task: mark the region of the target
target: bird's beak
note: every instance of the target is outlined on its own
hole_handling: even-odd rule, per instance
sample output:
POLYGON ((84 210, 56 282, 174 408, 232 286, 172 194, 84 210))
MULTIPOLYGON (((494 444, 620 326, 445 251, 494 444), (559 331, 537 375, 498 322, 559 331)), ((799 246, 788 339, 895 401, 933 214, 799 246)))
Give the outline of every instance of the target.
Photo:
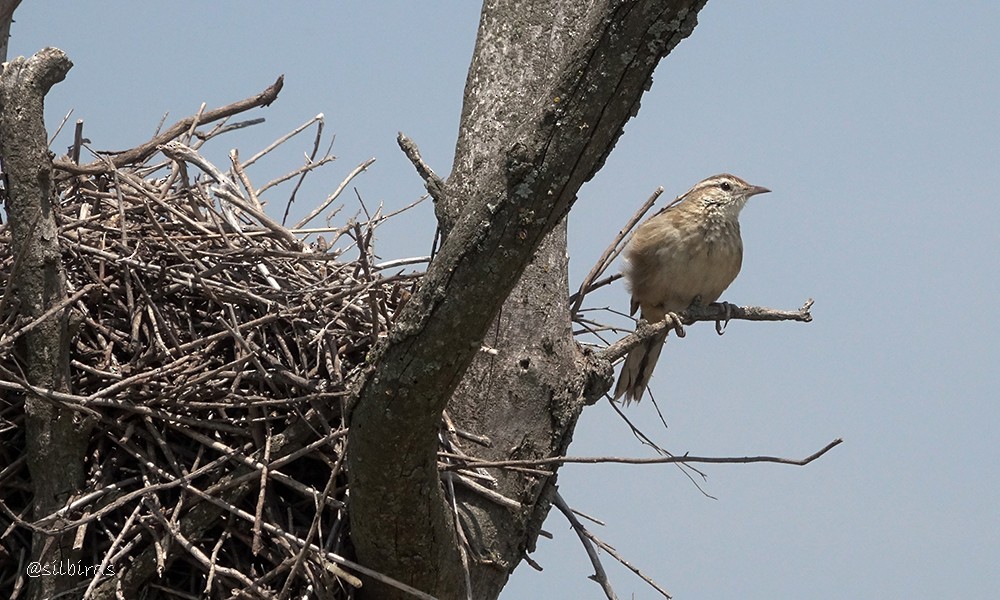
POLYGON ((751 186, 747 194, 747 198, 748 197, 759 194, 768 193, 772 191, 767 188, 760 186, 751 186))

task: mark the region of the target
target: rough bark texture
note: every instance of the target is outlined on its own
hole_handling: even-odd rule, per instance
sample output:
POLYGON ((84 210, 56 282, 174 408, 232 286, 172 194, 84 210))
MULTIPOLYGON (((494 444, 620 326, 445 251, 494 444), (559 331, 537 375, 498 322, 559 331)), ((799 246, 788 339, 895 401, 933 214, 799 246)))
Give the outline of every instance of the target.
MULTIPOLYGON (((47 48, 28 59, 20 57, 5 65, 0 81, 0 149, 7 186, 6 205, 17 262, 12 278, 19 316, 33 320, 40 317, 65 298, 66 288, 57 235, 52 188, 52 163, 43 118, 44 96, 53 85, 64 79, 72 64, 60 50, 47 48)), ((34 518, 40 518, 59 510, 83 482, 85 461, 90 425, 79 413, 60 407, 38 394, 28 394, 25 401, 28 464, 34 489, 34 518)), ((68 391, 69 371, 68 311, 62 310, 47 318, 28 334, 19 348, 25 355, 28 383, 43 390, 68 391)), ((31 560, 50 564, 60 561, 74 562, 78 557, 71 537, 37 531, 33 537, 31 560)), ((74 585, 73 577, 39 577, 30 580, 29 598, 47 598, 74 585)))
MULTIPOLYGON (((692 31, 703 1, 578 2, 563 0, 530 3, 490 0, 485 3, 475 53, 469 75, 454 168, 436 208, 446 240, 393 332, 372 357, 375 370, 362 386, 350 427, 350 453, 352 538, 362 563, 443 599, 465 598, 464 575, 453 521, 439 479, 436 456, 440 416, 447 403, 459 426, 492 438, 493 448, 475 453, 488 458, 533 457, 558 453, 566 447, 582 404, 610 386, 609 365, 591 365, 572 340, 568 318, 564 220, 581 185, 599 169, 632 115, 659 59, 692 31), (482 357, 483 342, 497 349, 496 356, 482 357)), ((497 507, 475 496, 460 495, 463 528, 471 538, 472 598, 495 598, 533 540, 549 507, 544 490, 554 482, 509 475, 501 476, 497 491, 522 503, 518 511, 497 507)), ((404 595, 367 580, 364 597, 395 598, 404 595)))

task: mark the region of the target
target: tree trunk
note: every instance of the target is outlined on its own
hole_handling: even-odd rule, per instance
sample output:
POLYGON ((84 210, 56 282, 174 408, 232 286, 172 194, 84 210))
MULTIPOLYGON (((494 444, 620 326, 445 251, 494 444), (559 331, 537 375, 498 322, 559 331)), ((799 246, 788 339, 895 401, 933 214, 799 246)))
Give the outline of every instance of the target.
MULTIPOLYGON (((461 127, 452 174, 438 196, 436 209, 444 235, 443 247, 385 343, 373 355, 374 371, 362 385, 349 432, 352 538, 362 563, 439 598, 495 598, 535 538, 549 507, 546 492, 554 479, 499 471, 496 491, 520 503, 520 509, 506 507, 459 490, 462 529, 469 542, 471 590, 466 590, 461 548, 439 476, 436 456, 441 415, 446 404, 458 427, 491 438, 492 447, 465 450, 488 459, 531 458, 564 452, 581 408, 611 387, 610 364, 595 364, 574 343, 569 323, 565 219, 581 185, 597 172, 637 107, 659 60, 693 30, 702 1, 579 2, 564 0, 523 3, 506 0, 488 0, 484 5, 476 47, 467 82, 461 127)), ((367 580, 361 594, 367 598, 404 598, 403 592, 367 580)))
MULTIPOLYGON (((27 458, 34 491, 33 514, 36 520, 60 510, 82 484, 91 423, 80 414, 47 398, 46 390, 69 391, 69 358, 68 309, 56 307, 67 295, 55 220, 55 199, 52 187, 52 164, 43 117, 44 96, 54 84, 64 79, 72 64, 60 50, 47 48, 28 59, 20 57, 5 65, 0 81, 0 151, 8 188, 6 202, 16 260, 12 280, 18 304, 16 310, 23 319, 36 320, 55 310, 26 335, 18 348, 25 356, 27 381, 36 392, 25 395, 27 458)), ((78 560, 79 550, 73 548, 73 534, 51 534, 37 529, 33 535, 31 559, 59 572, 78 560)), ((30 579, 29 598, 49 598, 73 586, 78 576, 42 576, 30 579)), ((58 528, 62 522, 56 521, 51 527, 58 528)))

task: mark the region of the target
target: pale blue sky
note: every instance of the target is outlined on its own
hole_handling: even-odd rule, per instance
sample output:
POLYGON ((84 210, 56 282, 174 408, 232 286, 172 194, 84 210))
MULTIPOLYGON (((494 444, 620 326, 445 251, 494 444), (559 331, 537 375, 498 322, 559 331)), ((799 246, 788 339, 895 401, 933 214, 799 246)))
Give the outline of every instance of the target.
MULTIPOLYGON (((561 491, 570 504, 607 522, 595 532, 681 599, 994 598, 1000 585, 1000 420, 997 319, 991 312, 1000 291, 998 173, 1000 162, 1000 3, 710 1, 694 34, 660 64, 651 90, 601 174, 583 188, 571 217, 571 274, 577 284, 627 217, 660 184, 671 198, 708 175, 727 170, 775 192, 752 200, 742 219, 746 251, 743 272, 724 297, 733 302, 795 309, 808 297, 816 298, 812 325, 733 323, 721 339, 705 324, 665 348, 652 388, 671 425, 664 431, 648 401, 628 411, 630 416, 670 451, 703 455, 807 455, 839 436, 845 443, 808 468, 771 465, 707 466, 706 498, 673 466, 567 466, 560 472, 561 491)), ((310 209, 361 161, 374 155, 379 161, 355 183, 364 199, 396 209, 422 195, 421 182, 394 144, 398 129, 410 135, 442 176, 450 169, 464 82, 478 18, 477 3, 58 2, 29 0, 17 11, 10 55, 31 54, 47 44, 63 48, 77 65, 50 94, 46 111, 53 127, 72 106, 96 148, 126 148, 146 140, 165 111, 175 118, 256 93, 284 72, 287 83, 278 101, 263 113, 268 123, 228 137, 214 147, 220 158, 236 144, 245 156, 322 111, 340 160, 316 176, 300 199, 299 213, 310 209)), ((583 550, 559 513, 552 513, 535 557, 545 572, 519 567, 502 598, 602 598, 583 550)), ((571 450, 576 455, 647 455, 606 404, 585 410, 571 450)), ((386 259, 427 253, 434 227, 429 205, 380 230, 378 246, 386 259)), ((655 593, 608 558, 604 560, 620 598, 655 598, 655 593)), ((311 141, 307 138, 250 174, 259 183, 296 165, 311 141)), ((624 311, 628 296, 618 285, 593 300, 624 311)), ((54 148, 69 145, 68 127, 54 148)))

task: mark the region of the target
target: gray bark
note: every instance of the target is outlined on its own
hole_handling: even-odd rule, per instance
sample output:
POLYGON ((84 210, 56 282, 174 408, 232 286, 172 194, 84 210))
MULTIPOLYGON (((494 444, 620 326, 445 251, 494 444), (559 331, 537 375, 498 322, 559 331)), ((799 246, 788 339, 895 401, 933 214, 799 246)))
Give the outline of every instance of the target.
MULTIPOLYGON (((435 206, 446 241, 389 337, 373 356, 374 372, 363 382, 350 426, 351 530, 359 559, 366 565, 442 599, 466 598, 464 574, 454 523, 439 478, 436 455, 441 414, 446 405, 460 427, 492 438, 492 448, 475 452, 487 459, 557 455, 567 447, 580 409, 610 387, 610 366, 583 354, 572 339, 567 304, 565 218, 581 185, 597 172, 637 107, 659 60, 693 30, 702 1, 577 2, 569 0, 521 3, 510 0, 488 0, 484 5, 477 44, 468 79, 455 163, 435 206), (483 342, 497 350, 495 357, 480 353, 483 342)), ((502 508, 473 495, 460 494, 463 529, 470 540, 471 598, 495 598, 533 541, 548 510, 546 490, 554 481, 501 473, 497 491, 521 503, 521 510, 502 508)), ((367 598, 402 598, 406 595, 368 580, 361 594, 367 598)))
MULTIPOLYGON (((40 318, 66 297, 66 288, 55 219, 56 200, 52 188, 52 161, 43 120, 44 96, 53 85, 64 79, 72 64, 60 50, 47 48, 28 59, 20 57, 6 64, 0 79, 0 149, 7 186, 6 205, 16 260, 12 278, 19 316, 32 320, 40 318)), ((37 520, 61 508, 82 485, 90 424, 81 414, 50 401, 41 393, 28 393, 25 399, 27 459, 34 489, 33 513, 37 520)), ((69 367, 68 310, 61 310, 47 318, 27 334, 19 349, 24 353, 28 382, 38 390, 69 391, 69 367)), ((33 536, 31 560, 50 564, 61 561, 76 562, 79 552, 73 549, 73 536, 36 531, 33 536)), ((48 598, 75 585, 75 577, 37 577, 29 581, 29 598, 48 598)))

